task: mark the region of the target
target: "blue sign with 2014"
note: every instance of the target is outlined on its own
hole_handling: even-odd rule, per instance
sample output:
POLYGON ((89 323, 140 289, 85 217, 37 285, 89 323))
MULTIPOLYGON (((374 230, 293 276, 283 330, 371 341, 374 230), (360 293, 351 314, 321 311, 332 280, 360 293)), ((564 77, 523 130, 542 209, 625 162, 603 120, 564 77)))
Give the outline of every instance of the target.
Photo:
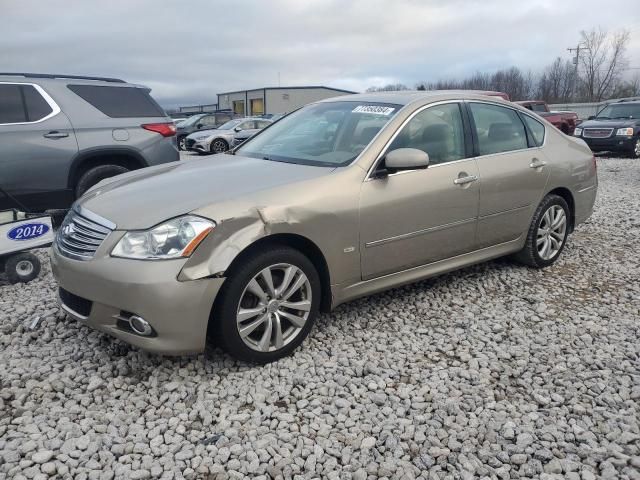
POLYGON ((18 226, 12 229, 7 233, 7 237, 12 240, 16 241, 20 241, 31 240, 42 236, 46 234, 49 230, 49 226, 45 224, 41 223, 26 223, 18 226))

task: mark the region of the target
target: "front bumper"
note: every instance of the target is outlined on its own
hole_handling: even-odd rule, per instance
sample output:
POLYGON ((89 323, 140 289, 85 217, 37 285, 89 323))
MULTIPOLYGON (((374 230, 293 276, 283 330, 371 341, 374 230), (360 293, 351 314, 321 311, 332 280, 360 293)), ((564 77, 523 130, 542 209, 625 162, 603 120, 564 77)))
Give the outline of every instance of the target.
POLYGON ((611 151, 613 152, 630 153, 634 151, 635 145, 639 137, 629 137, 613 136, 606 138, 591 138, 580 136, 587 144, 593 152, 611 151))
POLYGON ((54 245, 51 250, 51 261, 53 273, 61 288, 88 302, 88 310, 80 314, 76 305, 68 305, 58 298, 67 314, 84 324, 148 351, 170 355, 202 352, 205 347, 208 322, 213 302, 224 281, 224 278, 208 278, 191 281, 178 281, 177 277, 187 259, 160 261, 143 261, 115 258, 103 254, 87 261, 73 260, 62 255, 54 245), (154 331, 154 336, 142 336, 125 327, 121 319, 132 314, 140 316, 150 324, 154 331))
POLYGON ((192 139, 187 138, 186 145, 187 150, 191 151, 195 151, 201 153, 208 153, 210 148, 208 143, 205 141, 199 141, 192 139))

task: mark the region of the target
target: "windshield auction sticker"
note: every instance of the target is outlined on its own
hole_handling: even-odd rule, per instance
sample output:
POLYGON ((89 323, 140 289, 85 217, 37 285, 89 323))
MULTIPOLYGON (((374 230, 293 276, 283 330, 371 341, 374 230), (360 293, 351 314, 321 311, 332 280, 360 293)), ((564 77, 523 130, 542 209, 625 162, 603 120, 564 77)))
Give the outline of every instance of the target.
POLYGON ((363 113, 381 115, 387 116, 391 114, 396 109, 392 107, 379 106, 373 105, 360 105, 353 109, 351 113, 363 113))

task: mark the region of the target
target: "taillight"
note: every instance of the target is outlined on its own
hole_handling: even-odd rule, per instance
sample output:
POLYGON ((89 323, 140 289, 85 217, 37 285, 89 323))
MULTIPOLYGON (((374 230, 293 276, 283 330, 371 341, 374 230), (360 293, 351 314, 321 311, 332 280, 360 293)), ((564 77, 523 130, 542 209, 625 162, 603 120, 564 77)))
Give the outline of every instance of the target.
POLYGON ((176 134, 176 125, 172 122, 170 123, 158 123, 144 124, 140 126, 149 131, 155 132, 160 134, 164 137, 170 137, 176 134))

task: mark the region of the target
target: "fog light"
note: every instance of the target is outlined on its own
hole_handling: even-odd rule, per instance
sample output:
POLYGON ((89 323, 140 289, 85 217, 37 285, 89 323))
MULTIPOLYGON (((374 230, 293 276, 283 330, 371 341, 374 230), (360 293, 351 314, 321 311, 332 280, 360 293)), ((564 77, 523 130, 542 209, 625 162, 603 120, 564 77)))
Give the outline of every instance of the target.
POLYGON ((130 325, 133 331, 140 335, 145 336, 150 336, 153 332, 151 325, 147 321, 140 317, 136 315, 132 315, 129 319, 130 325))

